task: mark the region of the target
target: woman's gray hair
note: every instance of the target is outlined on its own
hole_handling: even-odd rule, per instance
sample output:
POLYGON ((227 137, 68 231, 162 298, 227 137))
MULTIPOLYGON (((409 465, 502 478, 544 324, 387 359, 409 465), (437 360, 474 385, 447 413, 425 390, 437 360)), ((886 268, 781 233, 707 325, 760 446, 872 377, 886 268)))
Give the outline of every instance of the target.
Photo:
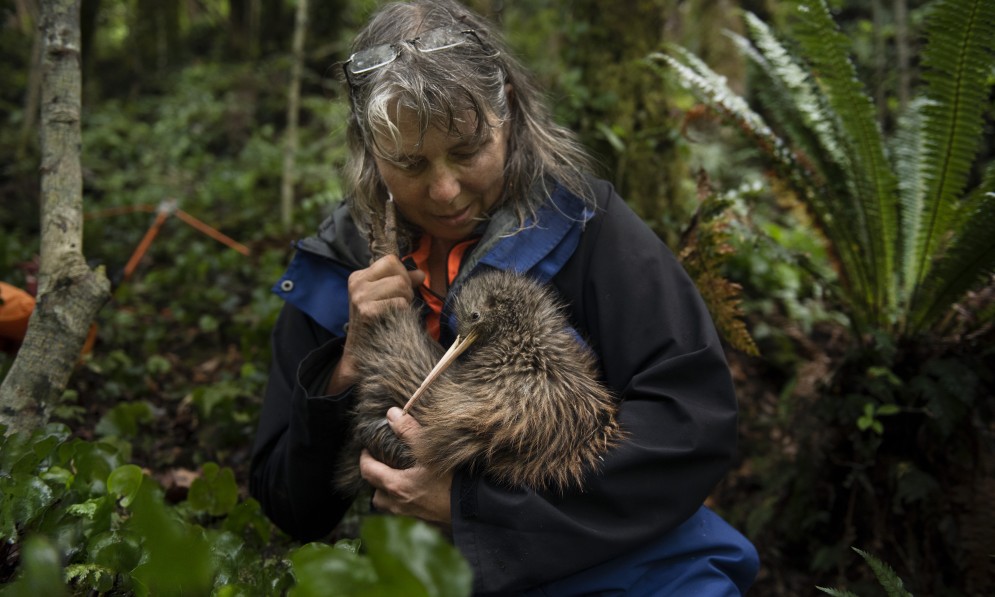
POLYGON ((550 178, 593 205, 587 177, 592 162, 572 131, 555 123, 544 100, 527 69, 519 63, 491 24, 454 0, 419 0, 386 5, 376 14, 352 43, 355 52, 382 45, 399 44, 400 52, 392 63, 360 74, 349 74, 352 109, 348 124, 349 160, 346 176, 353 218, 364 228, 372 221, 382 221, 387 192, 377 171, 374 156, 397 158, 400 149, 395 121, 398 108, 411 109, 419 118, 422 136, 432 125, 454 134, 465 134, 466 112, 475 115, 471 143, 485 140, 491 133, 489 129, 507 123, 509 127, 504 191, 498 204, 509 203, 522 225, 550 197, 550 178), (419 52, 406 42, 439 27, 454 27, 461 31, 472 30, 479 39, 434 52, 419 52), (510 98, 505 85, 511 85, 510 98))

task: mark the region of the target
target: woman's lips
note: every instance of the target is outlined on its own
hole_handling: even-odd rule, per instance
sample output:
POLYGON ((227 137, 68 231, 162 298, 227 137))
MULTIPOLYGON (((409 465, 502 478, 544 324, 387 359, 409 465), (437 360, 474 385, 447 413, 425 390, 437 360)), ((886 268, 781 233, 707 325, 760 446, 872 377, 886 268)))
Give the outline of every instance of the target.
POLYGON ((470 211, 471 213, 470 205, 453 214, 436 216, 438 219, 448 226, 456 227, 461 226, 470 221, 470 211))

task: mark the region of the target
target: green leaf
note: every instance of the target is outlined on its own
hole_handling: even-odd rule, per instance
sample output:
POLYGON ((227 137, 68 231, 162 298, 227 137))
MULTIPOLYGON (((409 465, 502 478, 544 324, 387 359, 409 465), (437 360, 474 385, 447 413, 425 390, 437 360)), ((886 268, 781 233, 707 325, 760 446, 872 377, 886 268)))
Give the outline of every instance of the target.
POLYGON ((216 331, 219 326, 217 319, 209 315, 202 315, 198 321, 198 325, 201 330, 206 333, 210 333, 216 331))
MULTIPOLYGON (((366 519, 361 528, 361 539, 382 581, 389 586, 408 587, 410 579, 416 579, 423 589, 417 593, 434 597, 450 597, 470 595, 472 588, 472 573, 469 566, 456 549, 435 529, 423 522, 402 517, 384 516, 373 516, 366 519)), ((416 593, 406 592, 403 594, 412 595, 416 593)))
POLYGON ((114 572, 96 564, 73 564, 66 567, 64 572, 65 582, 73 584, 78 590, 85 587, 96 593, 105 593, 111 590, 114 585, 115 576, 114 572))
POLYGON ((208 513, 213 516, 222 516, 227 514, 234 508, 238 501, 238 488, 233 471, 230 467, 220 468, 216 463, 208 462, 203 465, 201 476, 194 480, 190 488, 188 498, 189 504, 195 511, 208 513))
POLYGON ((111 531, 107 531, 94 536, 89 542, 87 552, 88 561, 116 574, 127 574, 140 563, 143 554, 139 540, 130 534, 111 531))
POLYGON ((15 433, 0 439, 0 469, 10 474, 22 473, 35 474, 44 462, 51 457, 70 435, 68 428, 63 425, 52 424, 28 434, 15 433))
MULTIPOLYGON (((54 502, 56 497, 53 491, 44 481, 34 476, 22 476, 12 479, 3 486, 3 499, 0 504, 0 528, 9 530, 15 527, 25 526, 30 527, 32 522, 41 516, 54 502)), ((11 540, 16 539, 16 533, 6 539, 11 540)))
POLYGON ((114 503, 114 500, 107 496, 101 496, 66 506, 66 510, 68 514, 81 518, 93 520, 100 516, 102 512, 108 510, 108 503, 114 503))
POLYGON ((869 553, 854 547, 852 549, 859 554, 868 564, 874 572, 879 582, 885 590, 888 597, 912 597, 912 594, 906 590, 900 577, 896 574, 892 568, 874 556, 869 553))
POLYGON ((200 528, 186 524, 170 509, 164 504, 161 492, 146 478, 131 505, 132 514, 124 527, 126 531, 142 538, 145 556, 140 565, 133 570, 131 577, 152 595, 209 595, 216 564, 210 554, 209 544, 200 528))
POLYGON ((944 0, 934 4, 927 15, 927 43, 922 53, 926 103, 923 110, 921 169, 924 186, 922 190, 926 199, 920 227, 916 232, 917 261, 910 284, 914 284, 911 301, 913 307, 922 302, 929 302, 930 297, 924 296, 920 288, 930 276, 932 265, 950 231, 956 229, 957 214, 984 128, 984 114, 988 107, 987 97, 990 86, 985 83, 992 68, 991 41, 995 36, 995 15, 990 0, 944 0))
POLYGON ((105 413, 96 426, 95 431, 100 437, 113 436, 125 438, 133 438, 137 436, 140 424, 152 421, 153 417, 152 405, 146 401, 137 401, 118 404, 105 413))
POLYGON ((932 265, 931 275, 917 287, 918 295, 915 303, 910 306, 909 333, 924 330, 947 317, 952 307, 967 291, 984 284, 995 271, 995 236, 991 232, 991 222, 995 221, 995 193, 987 193, 974 205, 965 207, 965 222, 956 232, 949 248, 932 265))
POLYGON ((167 373, 171 370, 172 366, 171 361, 160 355, 151 355, 146 362, 146 370, 153 375, 161 375, 167 373))
POLYGON ((14 582, 0 589, 0 596, 5 597, 37 596, 56 597, 68 595, 65 585, 62 581, 61 555, 51 540, 42 536, 31 536, 24 541, 21 548, 21 558, 20 573, 14 582))
POLYGON ((290 597, 323 597, 331 593, 344 596, 361 595, 390 595, 376 589, 378 577, 373 565, 369 559, 348 551, 317 543, 309 543, 289 554, 296 583, 289 593, 290 597))
POLYGON ((871 280, 858 240, 859 229, 852 224, 860 218, 857 207, 851 199, 853 161, 839 123, 840 118, 832 108, 806 65, 778 40, 766 24, 752 13, 745 12, 745 23, 755 46, 748 40, 735 34, 729 35, 744 54, 758 66, 765 79, 756 86, 758 96, 770 115, 784 130, 798 161, 813 170, 812 176, 797 180, 803 183, 815 183, 807 188, 796 188, 798 195, 806 200, 821 226, 835 242, 834 247, 845 266, 841 272, 854 286, 854 292, 864 297, 871 280))
POLYGON ((121 499, 121 505, 125 507, 130 506, 138 492, 143 482, 144 474, 140 467, 133 464, 127 464, 112 471, 107 480, 107 488, 110 493, 121 499))
POLYGON ((901 412, 900 406, 893 404, 887 404, 881 406, 877 408, 876 414, 880 416, 885 416, 897 414, 901 412))
POLYGON ((223 525, 224 530, 239 536, 253 544, 263 546, 270 540, 272 533, 272 524, 263 512, 259 503, 254 499, 250 498, 236 504, 225 519, 223 525))
POLYGON ((342 549, 351 553, 359 554, 362 546, 362 540, 357 538, 344 538, 335 542, 334 547, 338 549, 342 549))
POLYGON ((829 588, 819 586, 815 587, 820 591, 827 594, 831 595, 834 597, 860 597, 853 592, 846 590, 842 590, 833 588, 829 588))
POLYGON ((869 308, 872 323, 889 324, 895 302, 894 252, 896 247, 898 202, 896 179, 885 154, 885 148, 873 104, 857 75, 856 68, 848 53, 850 42, 836 25, 824 0, 790 0, 796 11, 792 30, 825 95, 827 103, 837 115, 837 125, 848 159, 844 169, 851 192, 839 198, 848 203, 848 208, 836 211, 840 215, 851 214, 855 216, 845 223, 855 230, 870 282, 870 294, 862 297, 869 308))

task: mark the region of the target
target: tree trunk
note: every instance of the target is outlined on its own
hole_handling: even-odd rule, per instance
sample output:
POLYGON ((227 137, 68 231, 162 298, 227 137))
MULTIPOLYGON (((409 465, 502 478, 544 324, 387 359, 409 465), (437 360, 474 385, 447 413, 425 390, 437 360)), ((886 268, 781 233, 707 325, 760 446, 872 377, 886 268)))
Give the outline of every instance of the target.
POLYGON ((283 172, 281 188, 281 220, 285 230, 289 230, 292 222, 294 198, 294 187, 296 179, 295 166, 296 155, 298 148, 298 121, 300 98, 300 86, 305 36, 307 28, 308 16, 308 0, 298 0, 293 39, 293 59, 288 96, 287 125, 283 157, 283 172))
POLYGON ((38 299, 25 339, 14 363, 0 387, 0 423, 8 426, 8 432, 31 430, 47 422, 49 409, 60 397, 77 361, 93 317, 110 296, 110 285, 102 270, 90 271, 82 256, 82 178, 80 162, 81 133, 80 128, 81 94, 79 0, 44 0, 41 4, 43 59, 41 124, 41 256, 38 299))

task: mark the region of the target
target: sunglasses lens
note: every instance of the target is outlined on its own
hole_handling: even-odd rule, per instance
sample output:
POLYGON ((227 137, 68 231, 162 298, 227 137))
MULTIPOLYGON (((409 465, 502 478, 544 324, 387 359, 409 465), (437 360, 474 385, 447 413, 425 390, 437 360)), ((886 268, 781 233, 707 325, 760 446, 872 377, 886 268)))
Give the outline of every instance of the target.
POLYGON ((426 32, 417 39, 417 49, 423 53, 437 51, 461 45, 467 41, 467 36, 464 31, 458 29, 445 27, 434 29, 426 32))
POLYGON ((377 46, 355 53, 350 59, 347 65, 348 70, 352 74, 359 74, 370 71, 390 63, 398 57, 398 51, 394 46, 390 45, 377 46))

